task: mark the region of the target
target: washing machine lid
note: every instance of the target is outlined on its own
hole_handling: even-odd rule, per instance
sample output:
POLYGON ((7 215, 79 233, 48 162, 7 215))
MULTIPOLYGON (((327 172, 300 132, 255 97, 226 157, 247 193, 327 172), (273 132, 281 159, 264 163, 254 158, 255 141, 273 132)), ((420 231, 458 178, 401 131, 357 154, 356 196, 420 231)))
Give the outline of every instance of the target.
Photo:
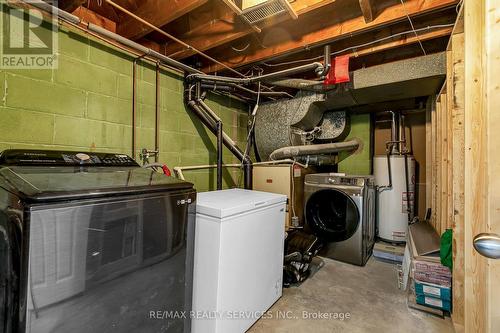
POLYGON ((227 189, 218 191, 202 192, 197 194, 196 207, 197 214, 202 214, 221 219, 247 212, 252 210, 264 208, 277 203, 286 202, 287 198, 286 195, 257 191, 238 189, 227 189))
POLYGON ((103 153, 88 153, 61 151, 27 150, 8 150, 0 153, 0 188, 15 194, 25 200, 38 202, 45 201, 78 199, 130 194, 136 194, 183 189, 191 189, 193 184, 147 169, 139 167, 135 161, 126 155, 103 153))
POLYGON ((357 230, 361 221, 359 209, 353 199, 346 193, 338 189, 332 188, 323 188, 313 193, 307 200, 305 210, 306 222, 315 234, 315 235, 324 240, 331 242, 337 242, 346 240, 353 236, 357 230))

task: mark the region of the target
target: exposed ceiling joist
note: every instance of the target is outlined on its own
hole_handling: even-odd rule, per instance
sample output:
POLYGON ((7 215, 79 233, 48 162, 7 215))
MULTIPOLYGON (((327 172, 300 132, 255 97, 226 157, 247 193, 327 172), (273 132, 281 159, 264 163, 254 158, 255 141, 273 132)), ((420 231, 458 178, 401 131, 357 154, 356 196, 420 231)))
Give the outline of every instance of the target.
POLYGON ((232 11, 238 15, 242 14, 241 13, 241 9, 237 6, 233 0, 222 0, 232 11))
MULTIPOLYGON (((209 0, 187 0, 177 1, 155 0, 145 0, 134 13, 139 17, 147 19, 147 21, 157 27, 161 27, 188 13, 198 7, 206 3, 209 0)), ((120 35, 135 40, 144 36, 153 31, 151 28, 139 22, 131 17, 129 17, 118 24, 117 30, 120 35)))
POLYGON ((82 5, 88 1, 86 0, 59 0, 58 3, 58 7, 63 10, 71 13, 72 12, 82 5))
MULTIPOLYGON (((361 59, 362 64, 367 57, 377 57, 382 60, 380 63, 384 63, 387 55, 404 55, 403 58, 407 58, 409 56, 403 50, 407 49, 412 46, 416 45, 419 41, 423 43, 436 40, 443 38, 449 37, 454 27, 450 26, 440 28, 421 32, 420 31, 418 39, 414 34, 402 35, 383 42, 372 45, 360 47, 353 50, 343 52, 338 54, 339 55, 351 54, 351 60, 350 65, 357 61, 357 59, 361 59)), ((303 64, 305 62, 297 63, 293 63, 294 60, 300 60, 294 57, 293 58, 284 60, 282 67, 275 63, 275 68, 280 70, 303 64)), ((335 48, 332 49, 332 53, 347 48, 351 45, 345 41, 341 41, 335 44, 335 48)), ((367 36, 363 36, 359 40, 351 41, 357 44, 371 37, 367 36)), ((400 60, 397 56, 395 60, 400 60)), ((434 52, 430 49, 430 53, 434 52)), ((390 60, 391 56, 388 57, 390 60)))
MULTIPOLYGON (((418 43, 419 38, 422 42, 426 42, 449 37, 453 26, 455 9, 452 8, 433 14, 424 15, 414 19, 413 21, 418 37, 412 31, 406 22, 397 23, 380 29, 375 29, 347 38, 336 41, 330 44, 333 56, 351 54, 351 58, 366 58, 366 56, 373 56, 378 53, 383 61, 382 53, 396 48, 400 50, 403 48, 408 49, 418 43)), ((302 63, 305 61, 322 61, 324 56, 324 51, 323 47, 318 47, 307 51, 292 53, 276 59, 264 62, 267 66, 282 69, 291 65, 302 63), (279 64, 285 64, 280 67, 279 64)), ((436 49, 430 48, 428 53, 434 53, 436 49)))
MULTIPOLYGON (((256 44, 247 49, 243 56, 239 54, 228 57, 229 51, 223 49, 218 51, 225 53, 225 64, 234 68, 240 67, 284 54, 306 49, 312 46, 320 45, 331 42, 370 30, 383 27, 398 21, 406 20, 408 15, 412 16, 426 13, 455 5, 459 1, 455 0, 407 0, 405 6, 400 3, 380 9, 377 17, 371 23, 366 23, 363 16, 353 17, 346 20, 342 20, 335 11, 324 13, 322 21, 317 17, 308 17, 310 21, 296 22, 292 25, 288 25, 284 28, 291 32, 291 36, 300 36, 300 38, 291 38, 262 48, 260 45, 256 44), (301 29, 308 26, 320 26, 320 28, 305 33, 301 33, 301 29), (325 25, 326 22, 334 22, 330 25, 325 25)), ((222 71, 222 66, 215 64, 210 64, 203 69, 206 72, 222 71)), ((219 54, 214 54, 214 57, 220 57, 219 54)))
POLYGON ((294 9, 290 4, 288 0, 282 0, 283 3, 288 13, 294 20, 298 19, 298 15, 295 11, 294 9))
POLYGON ((448 36, 452 33, 452 27, 443 27, 435 30, 419 33, 418 38, 414 35, 405 36, 397 38, 391 41, 372 46, 363 47, 358 49, 354 51, 349 51, 356 57, 364 56, 378 52, 385 51, 396 48, 412 44, 418 43, 420 39, 421 42, 438 38, 448 36))
POLYGON ((373 8, 371 1, 372 0, 359 0, 360 7, 363 14, 364 20, 365 18, 365 23, 369 23, 372 22, 374 17, 373 8))
MULTIPOLYGON (((194 28, 179 38, 189 44, 201 51, 206 51, 210 49, 230 42, 250 34, 254 31, 249 28, 243 28, 237 25, 233 14, 229 12, 221 18, 211 21, 199 24, 193 24, 194 28)), ((299 16, 320 8, 334 2, 336 0, 297 0, 291 4, 293 8, 299 16)), ((171 55, 176 59, 183 59, 194 54, 193 50, 187 50, 180 44, 172 43, 165 48, 165 54, 171 55)), ((289 18, 287 17, 280 17, 264 24, 261 28, 272 26, 289 18)))
POLYGON ((96 25, 100 26, 112 32, 116 32, 116 22, 109 19, 95 12, 90 10, 85 7, 81 6, 72 13, 86 22, 92 23, 96 25))
MULTIPOLYGON (((242 13, 241 9, 231 0, 222 0, 237 16, 241 15, 242 13)), ((261 30, 258 26, 249 24, 250 28, 256 32, 260 34, 261 30)))

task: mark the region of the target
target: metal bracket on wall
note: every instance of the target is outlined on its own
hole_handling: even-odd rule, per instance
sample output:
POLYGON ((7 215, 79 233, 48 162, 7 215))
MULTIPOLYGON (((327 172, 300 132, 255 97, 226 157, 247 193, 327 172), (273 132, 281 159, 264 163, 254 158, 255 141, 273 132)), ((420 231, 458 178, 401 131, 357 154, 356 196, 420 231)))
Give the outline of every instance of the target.
POLYGON ((141 151, 140 155, 139 155, 141 160, 142 160, 143 165, 145 165, 149 164, 149 158, 152 156, 156 157, 159 153, 159 151, 157 150, 149 150, 145 148, 142 148, 141 151))

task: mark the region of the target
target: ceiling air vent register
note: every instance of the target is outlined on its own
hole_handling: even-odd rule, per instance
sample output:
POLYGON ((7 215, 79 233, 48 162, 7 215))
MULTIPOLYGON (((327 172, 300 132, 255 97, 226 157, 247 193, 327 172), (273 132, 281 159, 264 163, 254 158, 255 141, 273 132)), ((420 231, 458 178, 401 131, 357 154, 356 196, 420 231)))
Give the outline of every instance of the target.
POLYGON ((263 21, 269 18, 283 14, 290 13, 290 9, 293 13, 293 10, 287 0, 269 0, 253 6, 243 9, 241 15, 249 24, 255 24, 263 21))

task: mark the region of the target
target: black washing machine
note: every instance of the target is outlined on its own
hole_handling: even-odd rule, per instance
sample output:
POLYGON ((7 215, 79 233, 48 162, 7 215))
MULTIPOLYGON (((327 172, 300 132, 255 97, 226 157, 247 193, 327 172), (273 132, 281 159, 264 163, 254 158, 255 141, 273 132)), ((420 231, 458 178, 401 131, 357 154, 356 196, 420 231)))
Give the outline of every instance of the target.
POLYGON ((167 326, 169 332, 190 332, 190 321, 181 317, 182 311, 190 311, 193 262, 195 191, 192 184, 140 167, 130 156, 119 154, 32 150, 6 150, 0 154, 0 277, 3 285, 0 291, 0 332, 62 333, 95 332, 164 332, 167 326), (157 311, 171 311, 180 315, 157 318, 157 311))

